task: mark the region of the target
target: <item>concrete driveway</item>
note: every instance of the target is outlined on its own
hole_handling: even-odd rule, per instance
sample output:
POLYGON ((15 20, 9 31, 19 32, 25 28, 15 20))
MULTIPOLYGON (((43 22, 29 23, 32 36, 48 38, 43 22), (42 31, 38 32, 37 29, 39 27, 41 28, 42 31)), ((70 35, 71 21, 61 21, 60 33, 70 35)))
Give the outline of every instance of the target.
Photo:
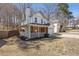
POLYGON ((70 38, 74 38, 79 39, 79 32, 65 32, 63 33, 59 33, 62 34, 57 37, 60 37, 70 38))

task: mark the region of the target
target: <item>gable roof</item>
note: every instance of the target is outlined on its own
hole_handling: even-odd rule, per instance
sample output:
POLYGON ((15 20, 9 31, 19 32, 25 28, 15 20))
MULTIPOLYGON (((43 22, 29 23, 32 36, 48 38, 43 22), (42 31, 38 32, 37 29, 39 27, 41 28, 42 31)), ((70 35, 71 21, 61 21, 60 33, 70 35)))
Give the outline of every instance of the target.
POLYGON ((34 12, 32 15, 32 16, 39 13, 46 19, 47 19, 47 17, 43 12, 39 11, 38 12, 34 12))

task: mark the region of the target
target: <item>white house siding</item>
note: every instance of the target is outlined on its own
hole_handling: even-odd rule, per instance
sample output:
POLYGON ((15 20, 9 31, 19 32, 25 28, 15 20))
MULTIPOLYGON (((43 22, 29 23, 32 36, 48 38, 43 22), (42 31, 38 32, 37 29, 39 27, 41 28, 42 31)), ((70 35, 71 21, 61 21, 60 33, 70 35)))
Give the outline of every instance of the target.
POLYGON ((52 24, 50 24, 50 26, 48 28, 48 33, 50 37, 53 36, 54 30, 54 28, 52 24))
POLYGON ((55 21, 51 22, 49 27, 48 28, 48 32, 51 37, 52 35, 53 37, 54 33, 58 33, 60 28, 60 25, 58 21, 57 20, 53 20, 55 21))
POLYGON ((79 24, 78 24, 74 27, 79 28, 79 24))
POLYGON ((27 16, 27 19, 20 24, 23 25, 31 23, 35 23, 35 19, 36 18, 37 18, 37 22, 36 23, 41 24, 47 24, 48 23, 47 19, 42 18, 35 16, 30 17, 28 18, 27 16), (41 23, 41 19, 42 21, 44 23, 41 23))
POLYGON ((35 18, 37 18, 37 23, 39 24, 47 24, 48 22, 48 20, 42 16, 43 15, 39 12, 32 15, 31 16, 31 12, 30 8, 27 8, 26 11, 26 20, 22 21, 21 25, 23 25, 31 23, 35 23, 35 18), (41 18, 43 22, 44 23, 41 23, 41 18))
POLYGON ((21 23, 21 25, 25 25, 29 23, 30 23, 30 18, 31 20, 30 14, 31 16, 31 12, 30 8, 27 8, 26 11, 26 20, 23 20, 21 23))
POLYGON ((54 33, 58 33, 58 24, 56 23, 52 24, 54 25, 54 33))
MULTIPOLYGON (((36 24, 39 24, 40 27, 40 24, 48 24, 48 20, 45 17, 43 17, 43 15, 40 12, 33 14, 32 16, 30 16, 31 14, 30 12, 32 11, 29 9, 26 10, 26 20, 23 21, 23 22, 21 23, 21 25, 27 25, 31 23, 36 23, 36 24), (37 22, 35 22, 35 18, 37 18, 37 22), (42 22, 41 22, 42 19, 42 22), (42 23, 43 22, 43 23, 42 23)), ((42 32, 42 33, 39 32, 39 33, 31 33, 31 31, 30 31, 30 26, 27 28, 24 27, 25 28, 25 32, 20 32, 20 35, 22 35, 28 37, 28 38, 35 38, 35 37, 44 37, 44 35, 45 33, 42 32)))
POLYGON ((24 36, 30 39, 31 38, 44 37, 44 34, 47 34, 44 32, 38 32, 34 33, 36 32, 32 33, 31 34, 30 28, 30 24, 27 28, 26 26, 22 28, 22 29, 26 30, 23 32, 24 31, 20 31, 20 36, 24 36))
POLYGON ((43 37, 45 36, 43 35, 47 33, 42 32, 41 34, 40 31, 38 36, 38 33, 29 33, 31 34, 30 37, 31 38, 43 37))
POLYGON ((29 23, 35 23, 35 19, 36 18, 37 18, 37 22, 36 23, 41 24, 47 24, 48 23, 46 19, 34 16, 29 19, 29 23), (44 23, 41 23, 41 19, 42 21, 44 23))
POLYGON ((24 36, 29 37, 29 30, 28 32, 29 28, 24 27, 22 28, 26 31, 22 32, 24 31, 20 31, 20 36, 24 36))

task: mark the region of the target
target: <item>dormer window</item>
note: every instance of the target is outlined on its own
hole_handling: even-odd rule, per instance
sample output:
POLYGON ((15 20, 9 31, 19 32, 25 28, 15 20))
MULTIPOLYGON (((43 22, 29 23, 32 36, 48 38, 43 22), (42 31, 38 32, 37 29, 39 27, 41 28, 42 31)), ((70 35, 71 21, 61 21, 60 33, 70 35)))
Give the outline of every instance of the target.
POLYGON ((35 16, 35 23, 37 23, 37 18, 35 16))

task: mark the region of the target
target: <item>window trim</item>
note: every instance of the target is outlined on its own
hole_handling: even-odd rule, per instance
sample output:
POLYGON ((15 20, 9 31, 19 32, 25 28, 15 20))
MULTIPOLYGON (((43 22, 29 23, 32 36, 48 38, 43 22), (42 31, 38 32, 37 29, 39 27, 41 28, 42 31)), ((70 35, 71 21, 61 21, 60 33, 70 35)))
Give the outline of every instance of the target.
POLYGON ((41 24, 43 24, 43 19, 41 19, 41 24))
POLYGON ((35 17, 35 21, 33 22, 37 23, 37 17, 35 17))

